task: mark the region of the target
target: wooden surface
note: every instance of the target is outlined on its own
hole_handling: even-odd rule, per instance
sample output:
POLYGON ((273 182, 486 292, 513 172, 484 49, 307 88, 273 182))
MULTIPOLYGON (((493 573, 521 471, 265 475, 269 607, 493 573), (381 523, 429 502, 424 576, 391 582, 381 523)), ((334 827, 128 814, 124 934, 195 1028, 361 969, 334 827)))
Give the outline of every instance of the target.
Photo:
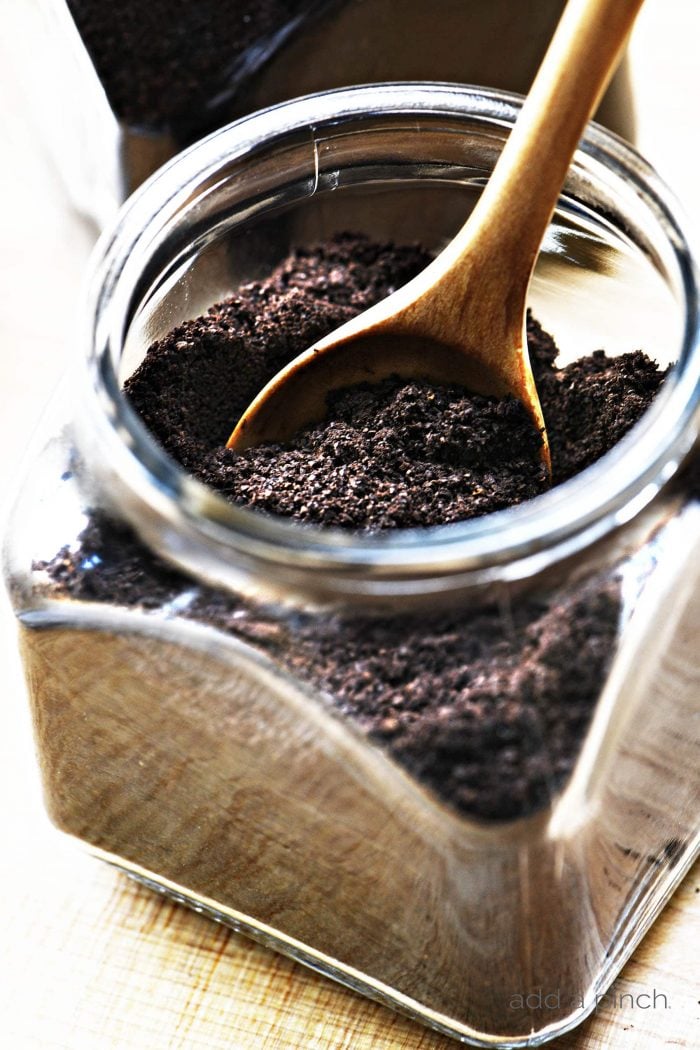
MULTIPOLYGON (((25 873, 21 892, 25 905, 2 923, 6 944, 11 947, 0 964, 3 1032, 13 1047, 89 1050, 108 1048, 225 1050, 447 1050, 458 1045, 353 994, 297 965, 142 888, 107 867, 47 838, 40 855, 35 845, 24 858, 30 864, 43 856, 43 868, 30 874, 31 908, 25 873)), ((656 1011, 602 1004, 598 1014, 578 1031, 555 1042, 558 1050, 654 1050, 661 1047, 697 1047, 700 1018, 696 972, 693 978, 700 927, 700 869, 695 869, 614 987, 617 994, 665 993, 670 1009, 665 1010, 658 995, 656 1011)))
MULTIPOLYGON (((0 1026, 4 1044, 16 1050, 162 1050, 166 1048, 248 1050, 370 1050, 436 1050, 456 1045, 134 884, 54 834, 43 815, 12 620, 4 602, 0 618, 0 654, 3 669, 0 717, 0 813, 3 841, 0 863, 0 1026)), ((30 45, 21 36, 23 0, 0 0, 0 123, 5 163, 0 170, 0 388, 4 392, 0 421, 2 488, 7 490, 41 410, 69 353, 79 285, 93 235, 67 212, 53 170, 27 124, 27 96, 51 87, 21 78, 30 45)), ((700 867, 695 867, 616 983, 615 994, 632 993, 634 1005, 606 1001, 584 1027, 554 1044, 563 1050, 650 1050, 666 1046, 700 1047, 698 948, 700 941, 700 867), (645 1004, 656 990, 656 1008, 645 1004)), ((640 144, 678 192, 699 228, 694 123, 698 119, 681 100, 700 97, 695 45, 700 31, 700 7, 695 0, 647 0, 633 43, 640 116, 640 144)))

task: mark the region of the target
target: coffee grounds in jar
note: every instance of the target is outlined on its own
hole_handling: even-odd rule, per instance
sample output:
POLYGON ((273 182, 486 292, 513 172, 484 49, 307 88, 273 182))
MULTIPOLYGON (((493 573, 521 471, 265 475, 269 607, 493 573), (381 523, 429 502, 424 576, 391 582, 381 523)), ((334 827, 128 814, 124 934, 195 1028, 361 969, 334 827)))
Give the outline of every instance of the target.
POLYGON ((459 811, 487 819, 510 819, 528 814, 547 804, 571 771, 611 659, 620 613, 619 582, 600 577, 577 588, 569 588, 543 599, 521 600, 506 610, 496 607, 466 611, 460 615, 408 618, 398 627, 395 619, 338 622, 304 635, 302 647, 294 649, 293 669, 333 696, 341 709, 415 776, 459 811))
POLYGON ((249 75, 272 52, 286 33, 320 6, 319 0, 195 0, 173 4, 167 0, 68 0, 68 5, 116 115, 132 127, 154 129, 170 128, 179 140, 189 140, 218 123, 212 112, 232 93, 241 74, 249 75))
POLYGON ((533 497, 549 488, 547 474, 540 457, 541 440, 522 404, 514 399, 481 398, 456 387, 437 387, 427 383, 389 379, 373 386, 356 387, 330 396, 328 419, 302 433, 285 445, 266 445, 237 455, 225 449, 208 456, 196 476, 235 503, 307 523, 362 530, 449 524, 502 509, 533 497))
POLYGON ((257 647, 300 679, 317 688, 333 710, 350 719, 453 810, 483 820, 510 820, 538 811, 564 783, 573 766, 614 651, 620 612, 620 581, 604 574, 577 586, 511 601, 507 609, 495 604, 398 617, 286 614, 205 586, 192 587, 192 581, 146 549, 129 528, 96 514, 81 535, 78 551, 64 550, 51 562, 35 566, 49 573, 52 595, 154 611, 177 601, 179 617, 207 624, 257 647))
MULTIPOLYGON (((513 599, 507 610, 494 605, 396 618, 286 615, 199 585, 152 555, 125 526, 94 514, 76 551, 64 549, 45 569, 53 594, 155 610, 190 592, 176 614, 204 622, 249 641, 311 685, 456 811, 485 819, 512 819, 538 810, 568 777, 604 680, 616 640, 620 606, 620 582, 606 575, 550 593, 513 599)), ((397 248, 346 235, 318 248, 294 253, 265 281, 251 284, 201 318, 184 323, 153 347, 125 387, 132 404, 167 451, 193 474, 233 499, 302 520, 382 530, 407 523, 438 524, 536 495, 544 487, 537 432, 514 402, 475 397, 462 390, 391 381, 338 394, 331 407, 332 418, 288 445, 238 457, 221 449, 238 415, 258 390, 279 368, 317 338, 393 290, 425 265, 428 257, 418 248, 397 248), (264 491, 267 481, 254 473, 260 461, 276 473, 272 497, 240 499, 242 481, 264 491), (396 474, 417 463, 400 492, 386 492, 375 468, 383 460, 396 474), (358 494, 354 485, 339 485, 361 454, 375 490, 358 494), (463 496, 472 473, 486 494, 467 507, 463 496), (304 456, 317 458, 314 470, 302 471, 304 456), (325 482, 306 476, 325 471, 325 482), (323 484, 334 498, 323 502, 323 484), (289 453, 297 465, 286 470, 289 453)), ((663 381, 663 373, 640 351, 610 359, 600 350, 564 369, 556 368, 557 349, 551 337, 529 317, 528 340, 552 448, 555 484, 579 472, 610 448, 642 414, 663 381)))
MULTIPOLYGON (((537 496, 549 486, 540 455, 540 438, 521 403, 512 398, 485 398, 457 388, 394 380, 344 391, 330 397, 328 419, 281 446, 269 445, 238 454, 223 448, 232 428, 257 392, 281 367, 322 336, 381 299, 421 270, 430 258, 421 248, 375 244, 362 237, 344 235, 325 245, 291 254, 266 280, 246 286, 201 318, 183 323, 153 347, 125 387, 128 398, 158 441, 185 469, 232 502, 306 523, 366 530, 446 524, 490 513, 537 496)), ((580 472, 616 444, 650 404, 665 375, 640 350, 611 359, 601 350, 563 369, 556 369, 557 346, 531 316, 528 320, 528 342, 551 447, 554 485, 580 472)))

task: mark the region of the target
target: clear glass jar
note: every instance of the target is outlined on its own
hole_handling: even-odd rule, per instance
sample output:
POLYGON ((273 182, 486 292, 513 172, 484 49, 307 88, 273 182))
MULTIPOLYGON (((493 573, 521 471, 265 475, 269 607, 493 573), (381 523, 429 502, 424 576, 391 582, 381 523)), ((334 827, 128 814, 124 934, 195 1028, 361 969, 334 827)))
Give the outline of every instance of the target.
MULTIPOLYGON (((635 151, 594 125, 578 152, 539 261, 530 296, 535 313, 571 356, 603 345, 612 353, 642 346, 661 361, 678 361, 650 410, 614 450, 576 478, 525 505, 460 525, 366 537, 293 525, 233 507, 183 473, 152 440, 119 389, 153 341, 301 246, 347 228, 436 249, 459 227, 494 164, 520 104, 512 95, 417 83, 332 92, 278 106, 219 131, 168 164, 135 195, 98 248, 83 337, 84 353, 54 405, 53 436, 32 459, 13 516, 5 558, 19 626, 48 810, 55 824, 125 872, 431 1025, 475 1045, 528 1046, 571 1028, 590 1012, 698 853, 698 598, 700 567, 699 487, 687 462, 698 430, 700 358, 696 272, 669 193, 635 151), (595 667, 591 709, 566 768, 545 768, 535 802, 495 814, 458 804, 335 703, 323 674, 361 657, 377 672, 431 635, 433 650, 449 660, 443 632, 468 640, 485 623, 501 643, 523 630, 535 645, 541 630, 566 635, 571 681, 595 667), (82 531, 109 522, 103 556, 134 582, 134 601, 119 605, 105 588, 74 595, 61 583, 60 563, 85 550, 82 531), (592 614, 583 633, 576 618, 582 602, 592 614)), ((545 758, 554 732, 544 706, 533 730, 545 758)), ((100 557, 80 553, 86 580, 100 557)), ((516 759, 523 741, 517 733, 507 743, 516 759)))
MULTIPOLYGON (((146 5, 137 0, 36 0, 44 16, 31 29, 47 39, 52 87, 38 114, 43 136, 51 144, 76 207, 103 222, 116 201, 120 201, 168 158, 203 135, 243 115, 303 94, 365 83, 404 80, 435 80, 477 84, 526 93, 563 9, 564 0, 439 0, 431 4, 418 0, 290 0, 184 0, 174 6, 167 0, 153 0, 146 5)), ((602 104, 599 118, 617 132, 633 139, 633 117, 627 64, 624 60, 602 104)))

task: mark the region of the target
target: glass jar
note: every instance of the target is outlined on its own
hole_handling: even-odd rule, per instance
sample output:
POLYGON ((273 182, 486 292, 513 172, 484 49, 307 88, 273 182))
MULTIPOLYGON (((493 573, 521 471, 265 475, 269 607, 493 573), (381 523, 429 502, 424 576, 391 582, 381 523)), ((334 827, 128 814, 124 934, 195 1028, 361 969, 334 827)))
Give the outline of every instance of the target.
POLYGON ((155 444, 120 391, 152 342, 284 258, 291 249, 348 229, 437 249, 459 227, 493 166, 520 105, 513 96, 450 86, 406 84, 344 90, 287 103, 224 128, 168 164, 133 197, 98 248, 79 361, 54 406, 53 436, 31 461, 13 516, 5 560, 17 616, 48 810, 56 826, 131 875, 365 993, 475 1045, 530 1045, 571 1028, 592 1010, 697 854, 700 780, 697 764, 700 511, 690 455, 697 434, 700 361, 696 272, 669 193, 634 150, 593 125, 577 154, 539 260, 529 299, 538 317, 572 357, 601 345, 613 353, 641 346, 662 362, 677 361, 644 419, 612 451, 577 477, 525 505, 462 524, 369 537, 300 526, 231 506, 185 473, 155 444), (395 748, 390 731, 369 734, 332 684, 347 673, 383 682, 387 666, 404 666, 415 650, 449 668, 453 653, 477 641, 506 672, 523 676, 540 707, 528 724, 494 726, 498 755, 472 754, 462 726, 439 729, 451 694, 437 696, 429 744, 418 757, 395 748), (506 785, 497 804, 446 791, 435 762, 457 732, 465 754, 451 757, 450 775, 473 787, 473 774, 506 785), (561 757, 558 689, 575 698, 576 745, 561 757), (130 581, 130 598, 115 599, 110 581, 130 581), (78 592, 68 582, 77 565, 82 583, 78 592), (531 653, 546 653, 533 672, 531 653))
MULTIPOLYGON (((112 205, 138 186, 143 179, 186 144, 238 117, 303 94, 371 82, 421 79, 478 84, 526 93, 562 11, 565 0, 439 0, 432 4, 417 0, 287 0, 182 0, 176 5, 160 0, 36 0, 43 15, 30 30, 46 39, 52 90, 44 95, 39 114, 43 137, 52 143, 75 206, 103 222, 112 205)), ((601 106, 600 117, 610 128, 632 140, 633 118, 627 65, 624 60, 601 106)))

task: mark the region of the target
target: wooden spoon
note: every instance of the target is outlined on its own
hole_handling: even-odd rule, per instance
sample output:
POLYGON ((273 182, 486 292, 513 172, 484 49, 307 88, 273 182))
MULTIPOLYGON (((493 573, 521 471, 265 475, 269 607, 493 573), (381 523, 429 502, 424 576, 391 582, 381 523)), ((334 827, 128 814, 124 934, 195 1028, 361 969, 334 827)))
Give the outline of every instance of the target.
POLYGON ((519 117, 487 185, 464 227, 431 264, 404 287, 325 337, 286 366, 259 393, 236 426, 226 446, 239 451, 261 443, 286 441, 306 426, 326 417, 328 392, 363 382, 377 382, 391 375, 443 384, 459 384, 477 393, 498 396, 513 395, 524 403, 543 435, 543 460, 551 470, 546 432, 527 351, 525 324, 527 290, 538 252, 579 139, 613 71, 642 0, 569 0, 519 117))

